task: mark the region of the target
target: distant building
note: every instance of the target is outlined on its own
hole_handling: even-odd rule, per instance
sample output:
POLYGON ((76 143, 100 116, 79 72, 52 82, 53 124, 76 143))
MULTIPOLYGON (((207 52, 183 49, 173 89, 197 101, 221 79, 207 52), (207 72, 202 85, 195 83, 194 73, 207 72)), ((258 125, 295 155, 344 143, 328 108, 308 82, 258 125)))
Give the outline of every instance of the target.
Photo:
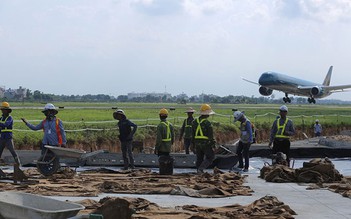
POLYGON ((23 89, 21 85, 19 88, 15 90, 16 96, 20 98, 26 98, 27 96, 27 90, 29 89, 24 88, 23 89))
POLYGON ((10 88, 6 90, 5 88, 0 88, 0 96, 1 98, 12 99, 17 99, 22 100, 27 97, 27 93, 28 89, 24 88, 21 86, 17 89, 12 89, 10 88))

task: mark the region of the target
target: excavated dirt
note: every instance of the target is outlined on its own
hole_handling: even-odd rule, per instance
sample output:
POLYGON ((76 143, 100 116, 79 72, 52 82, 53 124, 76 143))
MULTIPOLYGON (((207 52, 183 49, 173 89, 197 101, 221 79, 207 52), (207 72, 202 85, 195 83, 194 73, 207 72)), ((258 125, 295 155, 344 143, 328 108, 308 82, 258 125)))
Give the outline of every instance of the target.
MULTIPOLYGON (((9 182, 4 182, 0 183, 0 190, 13 191, 18 191, 43 195, 48 196, 78 196, 83 197, 96 196, 101 193, 156 194, 182 195, 199 198, 216 198, 241 195, 251 195, 253 191, 247 186, 243 186, 246 177, 234 172, 223 172, 214 168, 214 173, 194 174, 189 173, 169 175, 161 175, 152 172, 148 169, 139 169, 131 171, 116 171, 104 168, 76 173, 72 169, 66 168, 50 177, 46 178, 39 173, 36 169, 28 169, 23 172, 29 177, 28 179, 20 184, 16 184, 9 182)), ((214 208, 191 205, 178 206, 174 208, 164 208, 141 198, 111 198, 109 197, 102 199, 98 202, 90 199, 86 199, 79 202, 87 208, 79 212, 79 214, 102 214, 105 219, 114 218, 126 218, 161 219, 165 218, 174 219, 192 218, 205 219, 210 218, 215 219, 224 218, 291 218, 296 214, 290 207, 279 201, 276 197, 266 196, 246 206, 235 204, 222 207, 214 208)), ((11 174, 7 174, 7 178, 11 178, 11 174)))
POLYGON ((333 136, 329 136, 325 138, 329 139, 338 141, 351 142, 351 136, 345 135, 335 135, 333 136))
POLYGON ((293 169, 283 165, 264 166, 260 172, 260 177, 264 179, 269 182, 285 183, 289 182, 304 183, 312 183, 307 189, 315 189, 326 188, 332 191, 340 194, 344 197, 351 198, 351 176, 345 177, 336 170, 333 163, 327 158, 322 159, 318 158, 312 160, 308 162, 304 162, 302 168, 297 169, 293 169))
MULTIPOLYGON (((18 191, 49 196, 69 196, 92 197, 102 193, 137 194, 158 194, 181 195, 199 198, 216 198, 243 195, 251 195, 253 192, 250 187, 243 185, 246 177, 234 172, 223 172, 215 168, 213 174, 207 173, 202 174, 188 173, 169 175, 160 175, 148 169, 140 169, 125 171, 116 171, 104 168, 75 173, 72 169, 66 168, 48 178, 44 177, 35 169, 28 169, 24 171, 29 179, 18 185, 11 182, 0 182, 0 191, 18 191)), ((122 218, 134 218, 155 219, 168 218, 172 219, 189 218, 219 218, 292 218, 296 213, 286 205, 273 196, 266 196, 246 206, 235 204, 216 208, 191 205, 178 206, 174 208, 163 208, 142 198, 105 198, 97 202, 90 199, 86 199, 80 202, 87 208, 79 214, 91 213, 101 214, 106 218, 114 218, 118 214, 122 218)), ((308 189, 315 189, 326 188, 343 196, 351 198, 351 177, 345 177, 340 174, 329 159, 315 159, 304 163, 302 168, 294 169, 282 165, 264 166, 261 170, 260 177, 270 182, 286 182, 309 183, 308 189)), ((11 178, 11 174, 7 174, 7 178, 11 178)))
POLYGON ((188 173, 169 175, 160 175, 151 171, 150 169, 138 169, 131 171, 115 171, 107 169, 103 169, 80 172, 77 174, 70 169, 66 168, 62 172, 52 175, 51 177, 45 178, 34 169, 24 171, 29 179, 20 185, 9 183, 0 183, 0 190, 4 190, 8 191, 15 190, 49 196, 84 196, 82 197, 96 196, 101 193, 138 194, 160 194, 181 195, 202 198, 215 198, 242 195, 250 195, 253 191, 247 186, 243 186, 245 178, 237 173, 227 172, 223 172, 217 169, 214 170, 214 174, 205 173, 200 175, 192 173, 188 173))
POLYGON ((125 219, 135 218, 142 219, 162 219, 166 218, 173 219, 183 219, 187 218, 196 219, 226 219, 233 218, 244 219, 248 218, 259 219, 271 219, 294 218, 295 212, 288 206, 273 196, 265 196, 248 205, 243 206, 236 204, 215 208, 204 207, 192 205, 177 206, 174 208, 165 208, 161 207, 156 204, 141 198, 115 198, 107 197, 97 202, 88 199, 78 202, 86 207, 85 213, 90 213, 103 215, 104 219, 115 219, 117 214, 119 219, 125 219))

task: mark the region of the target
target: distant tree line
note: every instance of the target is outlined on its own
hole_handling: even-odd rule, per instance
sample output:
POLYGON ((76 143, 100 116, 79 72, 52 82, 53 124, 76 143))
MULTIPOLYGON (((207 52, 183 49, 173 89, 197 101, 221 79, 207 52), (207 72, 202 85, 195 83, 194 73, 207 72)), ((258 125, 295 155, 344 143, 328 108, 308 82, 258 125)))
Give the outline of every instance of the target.
MULTIPOLYGON (((47 94, 37 90, 33 92, 27 89, 26 98, 13 96, 15 97, 9 99, 4 97, 3 100, 11 101, 15 101, 40 102, 125 102, 162 103, 174 103, 185 104, 189 102, 194 103, 211 103, 234 104, 279 104, 283 103, 281 98, 275 100, 274 95, 267 97, 263 97, 265 96, 257 97, 251 96, 251 97, 240 95, 242 96, 236 96, 230 95, 222 97, 216 95, 210 94, 203 94, 199 95, 191 96, 190 97, 183 93, 179 95, 168 97, 166 95, 162 97, 154 96, 150 94, 144 97, 128 98, 128 95, 120 95, 116 97, 109 95, 103 94, 91 95, 93 94, 79 95, 65 95, 47 94)), ((318 99, 318 104, 350 104, 350 101, 330 100, 318 99)), ((299 104, 309 104, 307 98, 301 97, 295 97, 291 97, 292 103, 299 104)))

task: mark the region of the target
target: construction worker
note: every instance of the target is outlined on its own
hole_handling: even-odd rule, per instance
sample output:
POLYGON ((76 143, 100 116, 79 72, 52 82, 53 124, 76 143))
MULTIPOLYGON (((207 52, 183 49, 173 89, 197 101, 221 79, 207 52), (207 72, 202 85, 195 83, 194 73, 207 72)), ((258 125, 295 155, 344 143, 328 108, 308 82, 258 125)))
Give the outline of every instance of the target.
POLYGON ((271 130, 270 138, 269 147, 273 146, 272 150, 273 154, 277 154, 277 152, 281 152, 285 154, 287 158, 287 166, 289 166, 290 162, 290 136, 296 135, 295 134, 295 129, 292 120, 288 119, 287 116, 288 112, 288 108, 286 105, 282 105, 279 109, 280 116, 274 121, 271 130))
POLYGON ((234 114, 234 122, 239 121, 240 121, 240 138, 236 152, 238 156, 239 161, 239 165, 238 167, 239 169, 243 169, 244 172, 248 172, 249 164, 249 152, 250 146, 253 142, 253 135, 251 122, 247 119, 243 112, 239 111, 235 111, 234 114), (243 160, 243 156, 245 160, 245 164, 244 166, 243 160))
POLYGON ((168 156, 170 155, 171 149, 172 144, 173 146, 174 140, 174 129, 173 125, 169 122, 167 121, 168 113, 167 109, 164 108, 159 111, 160 124, 157 127, 157 135, 156 140, 155 153, 159 156, 163 155, 168 156))
POLYGON ((12 131, 13 127, 13 119, 11 115, 10 114, 12 111, 8 102, 2 102, 1 107, 2 115, 0 119, 0 158, 2 154, 5 147, 9 150, 13 157, 16 164, 17 163, 20 167, 20 160, 15 150, 14 149, 13 135, 12 131))
POLYGON ((213 147, 215 147, 215 142, 213 134, 213 130, 212 125, 208 118, 211 115, 215 113, 208 104, 203 104, 200 109, 200 117, 194 120, 192 127, 193 137, 193 141, 195 146, 196 154, 196 167, 198 173, 203 173, 205 169, 211 165, 213 161, 215 156, 214 152, 213 147))
POLYGON ((127 118, 123 110, 119 109, 113 113, 113 115, 114 119, 118 120, 119 133, 120 133, 118 137, 121 143, 122 157, 123 155, 124 165, 124 170, 128 170, 128 166, 132 169, 134 169, 135 168, 134 163, 133 150, 132 145, 133 137, 137 129, 137 125, 132 122, 128 119, 127 118))
POLYGON ((317 137, 321 136, 322 130, 322 125, 320 124, 318 119, 316 119, 315 122, 314 127, 314 131, 315 137, 317 137))
POLYGON ((66 134, 63 125, 62 121, 58 118, 55 117, 58 112, 53 104, 49 103, 48 104, 47 103, 42 111, 42 112, 47 117, 43 120, 37 125, 36 126, 29 123, 25 118, 21 118, 28 128, 29 128, 36 131, 39 130, 43 130, 44 132, 44 136, 42 140, 41 150, 43 155, 46 150, 45 145, 55 146, 62 147, 66 147, 66 134))
MULTIPOLYGON (((185 153, 188 154, 189 154, 189 150, 190 146, 192 143, 192 123, 194 120, 193 113, 194 115, 195 110, 191 107, 189 107, 185 112, 185 114, 186 112, 188 117, 184 120, 182 126, 180 130, 180 134, 179 141, 182 141, 183 135, 184 133, 184 143, 185 153)), ((192 146, 192 150, 194 153, 194 149, 192 146)))

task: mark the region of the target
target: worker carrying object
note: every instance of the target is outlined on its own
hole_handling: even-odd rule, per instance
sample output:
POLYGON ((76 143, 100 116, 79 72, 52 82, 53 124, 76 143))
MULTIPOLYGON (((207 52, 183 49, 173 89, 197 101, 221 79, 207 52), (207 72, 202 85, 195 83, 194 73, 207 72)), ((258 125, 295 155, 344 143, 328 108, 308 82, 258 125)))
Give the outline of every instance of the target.
POLYGON ((20 160, 15 150, 14 151, 13 132, 12 134, 13 128, 13 119, 11 115, 10 114, 12 111, 8 102, 2 102, 1 107, 2 115, 0 119, 0 158, 2 154, 5 147, 9 150, 13 157, 16 164, 17 163, 20 167, 20 160))
POLYGON ((42 112, 47 117, 43 120, 37 125, 36 126, 29 123, 25 118, 21 118, 28 128, 29 128, 36 131, 39 130, 43 130, 44 134, 41 147, 42 153, 44 153, 46 149, 45 149, 44 145, 56 146, 61 147, 65 147, 66 145, 66 134, 63 125, 62 121, 58 118, 57 119, 56 115, 58 112, 53 104, 50 103, 46 104, 42 112))
POLYGON ((192 125, 193 141, 195 146, 196 154, 196 167, 198 173, 203 173, 205 169, 209 167, 212 163, 214 159, 215 155, 213 148, 214 148, 216 143, 214 139, 213 132, 213 128, 211 123, 208 119, 209 116, 215 113, 212 109, 209 104, 203 104, 200 109, 200 117, 194 120, 192 125))

